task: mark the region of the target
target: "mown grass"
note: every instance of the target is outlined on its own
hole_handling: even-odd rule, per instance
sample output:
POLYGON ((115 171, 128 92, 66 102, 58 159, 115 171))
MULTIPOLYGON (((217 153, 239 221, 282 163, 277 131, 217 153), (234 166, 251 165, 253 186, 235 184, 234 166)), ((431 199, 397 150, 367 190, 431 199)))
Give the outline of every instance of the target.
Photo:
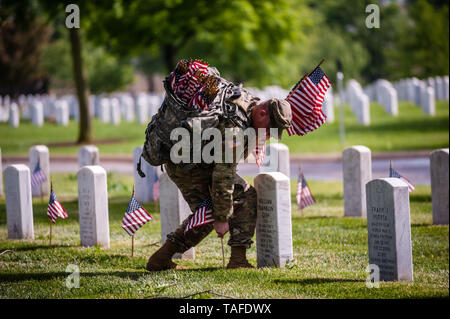
MULTIPOLYGON (((339 119, 338 109, 335 108, 336 123, 325 123, 321 128, 302 137, 296 136, 287 138, 286 132, 282 142, 289 146, 291 154, 310 153, 341 152, 345 147, 353 145, 365 145, 375 152, 388 151, 431 149, 449 147, 449 102, 439 101, 436 104, 436 116, 431 117, 423 114, 421 108, 407 102, 400 102, 398 118, 388 115, 378 103, 371 103, 371 125, 367 127, 357 123, 355 116, 347 106, 345 110, 345 146, 340 145, 338 117, 339 119)), ((28 121, 23 121, 18 128, 11 128, 8 123, 0 123, 0 145, 3 154, 26 155, 32 145, 41 144, 51 144, 76 141, 78 124, 72 120, 67 127, 62 127, 55 124, 47 123, 42 127, 35 127, 28 121)), ((123 122, 117 126, 102 123, 95 118, 94 123, 94 134, 96 140, 114 139, 124 139, 121 141, 108 144, 97 143, 101 154, 121 154, 130 155, 135 147, 144 143, 146 125, 142 124, 123 122)), ((51 154, 77 154, 78 146, 52 146, 50 150, 51 154)))
MULTIPOLYGON (((109 174, 108 181, 111 248, 107 249, 80 247, 75 174, 53 174, 52 178, 58 196, 69 214, 69 219, 59 220, 53 228, 53 247, 48 246, 49 222, 45 214, 46 204, 39 200, 34 201, 35 240, 7 240, 6 216, 4 199, 0 199, 0 251, 10 249, 15 252, 0 255, 0 298, 131 298, 182 297, 194 294, 193 298, 218 298, 214 293, 235 298, 424 298, 449 296, 449 226, 431 226, 431 202, 430 187, 419 185, 411 195, 411 211, 414 275, 414 282, 382 282, 379 288, 367 288, 365 282, 367 275, 365 269, 368 263, 366 219, 343 218, 342 184, 338 182, 310 182, 310 187, 318 203, 299 212, 294 203, 295 180, 290 184, 293 204, 292 219, 294 254, 294 263, 285 269, 272 268, 228 270, 222 269, 220 241, 213 232, 197 247, 195 261, 182 260, 178 262, 187 269, 150 273, 144 270, 147 259, 158 247, 160 239, 160 217, 153 204, 145 205, 154 218, 136 233, 135 258, 130 257, 131 239, 119 226, 130 195, 133 181, 132 176, 109 174), (65 284, 68 274, 65 267, 70 264, 76 264, 80 270, 80 288, 68 289, 65 284)), ((248 253, 250 262, 256 266, 256 252, 254 244, 248 253)), ((227 260, 231 250, 226 246, 225 252, 227 260)))

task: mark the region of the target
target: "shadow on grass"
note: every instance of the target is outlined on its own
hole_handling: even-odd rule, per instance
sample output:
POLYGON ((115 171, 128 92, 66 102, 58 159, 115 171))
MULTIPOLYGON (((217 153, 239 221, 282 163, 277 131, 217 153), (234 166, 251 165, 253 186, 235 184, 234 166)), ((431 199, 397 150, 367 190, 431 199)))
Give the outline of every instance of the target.
POLYGON ((40 249, 45 249, 64 248, 77 248, 80 246, 76 246, 58 245, 38 245, 34 246, 29 246, 12 248, 11 250, 12 250, 15 252, 34 251, 40 249))
POLYGON ((365 282, 365 280, 352 279, 340 278, 307 278, 305 279, 277 279, 273 280, 274 283, 287 284, 291 284, 310 285, 323 284, 330 283, 334 283, 355 282, 365 282))

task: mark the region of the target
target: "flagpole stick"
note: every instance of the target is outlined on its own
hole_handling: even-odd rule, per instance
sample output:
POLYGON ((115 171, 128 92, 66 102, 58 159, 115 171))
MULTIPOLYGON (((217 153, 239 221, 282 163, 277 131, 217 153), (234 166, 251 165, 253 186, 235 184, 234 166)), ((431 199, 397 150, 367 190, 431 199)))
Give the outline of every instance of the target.
POLYGON ((134 233, 132 236, 132 244, 131 257, 135 256, 134 255, 134 233))
POLYGON ((392 160, 390 160, 390 169, 392 169, 392 160))
POLYGON ((225 269, 225 264, 224 251, 223 236, 221 237, 221 241, 222 257, 223 265, 223 269, 225 269))
MULTIPOLYGON (((301 163, 299 166, 299 183, 302 183, 301 185, 303 185, 303 175, 301 163)), ((300 209, 301 217, 303 217, 303 209, 300 209)), ((302 195, 300 192, 300 200, 301 202, 301 197, 302 195)))
POLYGON ((50 219, 50 228, 49 243, 50 247, 52 244, 51 240, 52 238, 52 222, 50 219))

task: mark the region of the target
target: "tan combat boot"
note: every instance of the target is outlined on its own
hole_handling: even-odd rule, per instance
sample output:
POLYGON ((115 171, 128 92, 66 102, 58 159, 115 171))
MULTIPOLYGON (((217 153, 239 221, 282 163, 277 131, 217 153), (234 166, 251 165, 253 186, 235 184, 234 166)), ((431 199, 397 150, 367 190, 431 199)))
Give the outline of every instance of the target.
POLYGON ((231 247, 231 256, 229 262, 227 266, 227 269, 243 268, 255 268, 247 261, 246 256, 246 248, 242 246, 238 246, 240 247, 231 247))
POLYGON ((163 246, 152 255, 149 259, 146 268, 149 271, 158 271, 172 269, 177 269, 177 264, 171 261, 172 257, 177 251, 176 246, 167 239, 163 246))

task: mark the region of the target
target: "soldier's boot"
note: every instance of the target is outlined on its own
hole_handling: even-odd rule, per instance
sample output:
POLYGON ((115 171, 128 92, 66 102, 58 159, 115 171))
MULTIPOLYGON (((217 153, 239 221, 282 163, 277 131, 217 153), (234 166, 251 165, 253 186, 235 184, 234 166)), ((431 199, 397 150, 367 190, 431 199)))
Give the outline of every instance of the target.
POLYGON ((149 271, 158 271, 171 269, 175 269, 179 268, 177 264, 172 261, 172 257, 177 251, 176 246, 167 239, 163 246, 152 255, 149 259, 146 268, 149 271))
POLYGON ((247 261, 246 256, 246 248, 243 246, 238 246, 236 247, 232 246, 231 249, 231 256, 229 262, 227 266, 227 269, 243 268, 255 268, 247 261))

